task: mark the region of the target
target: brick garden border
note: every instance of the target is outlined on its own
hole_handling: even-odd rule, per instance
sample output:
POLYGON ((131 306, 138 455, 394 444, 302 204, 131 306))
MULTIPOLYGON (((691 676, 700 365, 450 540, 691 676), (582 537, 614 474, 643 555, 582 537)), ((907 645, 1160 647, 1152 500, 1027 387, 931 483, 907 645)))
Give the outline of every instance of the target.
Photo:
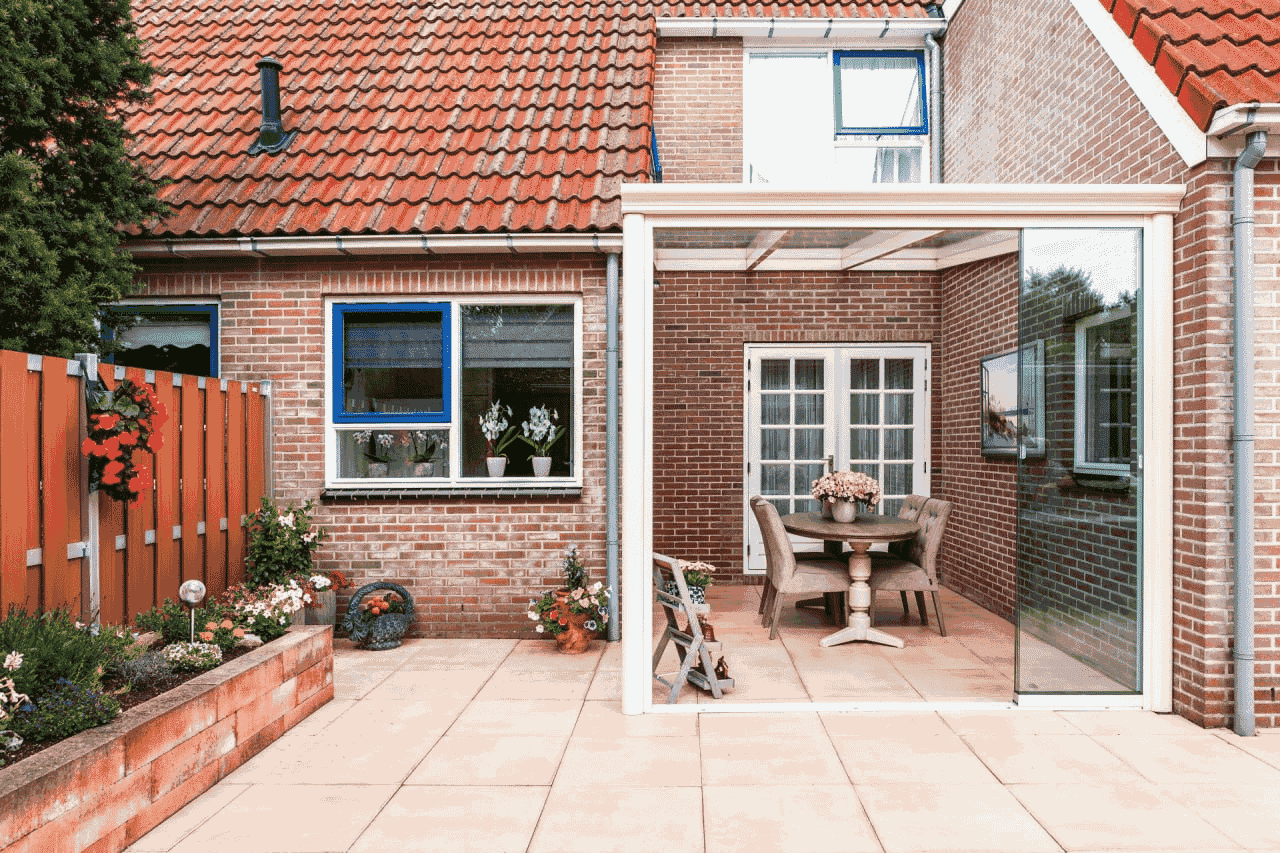
POLYGON ((14 765, 0 768, 0 848, 8 853, 45 853, 74 850, 89 853, 117 853, 194 799, 334 696, 332 627, 328 626, 295 626, 285 636, 124 712, 110 724, 83 732, 14 765))

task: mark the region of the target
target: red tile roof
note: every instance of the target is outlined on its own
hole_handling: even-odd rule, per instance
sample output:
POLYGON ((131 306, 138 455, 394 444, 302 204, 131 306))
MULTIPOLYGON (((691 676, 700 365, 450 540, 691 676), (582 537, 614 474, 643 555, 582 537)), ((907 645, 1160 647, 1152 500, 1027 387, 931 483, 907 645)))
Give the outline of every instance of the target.
POLYGON ((1280 103, 1280 3, 1275 0, 1100 0, 1201 130, 1208 128, 1216 111, 1227 106, 1253 102, 1280 103))
POLYGON ((180 4, 135 0, 134 16, 149 59, 161 69, 153 81, 154 100, 128 116, 136 155, 154 176, 171 181, 160 194, 175 210, 151 236, 481 232, 581 232, 617 228, 620 183, 646 180, 652 165, 649 151, 656 20, 650 6, 633 0, 549 0, 515 3, 496 0, 200 0, 180 4), (280 77, 283 123, 299 133, 287 150, 275 155, 249 154, 261 121, 258 59, 270 56, 284 64, 280 77))

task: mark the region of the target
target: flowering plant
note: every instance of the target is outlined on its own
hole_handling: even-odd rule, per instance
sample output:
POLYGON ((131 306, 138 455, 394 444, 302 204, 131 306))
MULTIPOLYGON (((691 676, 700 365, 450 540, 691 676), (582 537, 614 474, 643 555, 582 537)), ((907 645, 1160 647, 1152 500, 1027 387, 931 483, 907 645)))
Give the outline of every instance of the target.
POLYGON ((561 426, 556 426, 554 422, 558 420, 558 412, 554 410, 549 412, 546 406, 540 407, 535 406, 529 410, 529 419, 522 424, 522 433, 518 438, 533 447, 535 456, 548 456, 550 449, 565 433, 567 427, 561 426))
POLYGON ((390 449, 395 442, 394 436, 388 432, 375 432, 371 430, 363 430, 354 433, 353 438, 355 442, 365 448, 363 452, 367 460, 375 463, 390 464, 390 449))
POLYGON ((202 631, 198 632, 196 636, 200 641, 215 645, 223 652, 230 651, 244 637, 246 632, 242 627, 237 627, 228 617, 216 622, 211 620, 206 622, 202 631))
POLYGON ((442 451, 447 449, 447 442, 444 437, 439 431, 414 430, 408 434, 412 445, 410 461, 414 463, 425 463, 430 462, 442 451))
POLYGON ((287 584, 271 585, 259 588, 251 588, 242 584, 230 588, 222 594, 233 623, 266 642, 283 635, 292 622, 292 615, 303 605, 304 592, 295 582, 291 581, 287 584))
MULTIPOLYGON (((23 739, 14 732, 4 729, 5 722, 11 719, 15 711, 30 701, 28 695, 17 692, 15 683, 12 677, 0 678, 0 749, 14 749, 22 745, 23 739)), ((3 669, 10 672, 16 671, 22 664, 23 654, 13 651, 6 655, 3 662, 3 669)))
POLYGON ((218 666, 222 661, 222 650, 216 645, 204 642, 178 642, 166 646, 162 653, 175 671, 201 671, 218 666))
POLYGON ((408 608, 403 598, 393 591, 363 599, 358 608, 349 609, 342 622, 342 626, 348 633, 353 642, 359 643, 372 635, 374 623, 381 616, 391 614, 408 614, 408 608))
POLYGON ((162 445, 163 439, 159 429, 168 419, 167 411, 157 398, 153 389, 145 384, 139 385, 126 377, 112 390, 93 391, 89 398, 89 434, 82 444, 82 453, 90 459, 90 488, 98 490, 117 500, 138 506, 143 492, 155 485, 150 468, 135 456, 135 451, 144 450, 153 455, 162 445))
POLYGON ((489 408, 478 420, 481 431, 486 441, 486 457, 502 456, 505 449, 515 438, 515 427, 509 427, 508 418, 512 417, 512 411, 510 406, 503 407, 500 401, 494 401, 489 408))
POLYGON ((254 586, 283 583, 296 576, 310 574, 312 553, 328 534, 324 527, 312 527, 311 514, 314 510, 315 501, 308 501, 300 508, 291 503, 284 509, 277 508, 268 497, 263 496, 260 507, 249 519, 248 526, 249 540, 246 560, 248 581, 254 586))
POLYGON ((716 570, 713 565, 703 562, 680 561, 679 565, 683 573, 686 583, 690 587, 706 588, 714 582, 712 573, 716 570))
POLYGON ((861 472, 845 471, 836 471, 824 475, 812 483, 811 494, 816 501, 833 503, 837 500, 859 501, 873 507, 879 503, 881 496, 881 487, 877 480, 861 472))
POLYGON ((566 631, 572 615, 586 615, 581 626, 588 631, 600 631, 608 621, 609 615, 608 606, 610 591, 600 582, 589 583, 586 570, 578 557, 576 546, 572 546, 566 551, 563 567, 566 579, 566 587, 557 592, 549 591, 530 601, 530 608, 527 614, 528 618, 535 623, 535 632, 556 636, 566 631))

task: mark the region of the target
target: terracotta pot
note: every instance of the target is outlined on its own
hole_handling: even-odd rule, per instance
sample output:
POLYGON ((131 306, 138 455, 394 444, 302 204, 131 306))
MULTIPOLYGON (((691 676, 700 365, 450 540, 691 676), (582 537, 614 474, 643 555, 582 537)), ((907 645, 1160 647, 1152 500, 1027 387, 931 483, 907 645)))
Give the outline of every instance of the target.
MULTIPOLYGON (((589 648, 592 639, 596 637, 596 632, 587 630, 584 626, 589 617, 588 613, 568 613, 566 629, 554 637, 557 651, 566 654, 578 654, 586 652, 589 648)), ((566 589, 555 590, 557 606, 568 610, 570 591, 566 589)))

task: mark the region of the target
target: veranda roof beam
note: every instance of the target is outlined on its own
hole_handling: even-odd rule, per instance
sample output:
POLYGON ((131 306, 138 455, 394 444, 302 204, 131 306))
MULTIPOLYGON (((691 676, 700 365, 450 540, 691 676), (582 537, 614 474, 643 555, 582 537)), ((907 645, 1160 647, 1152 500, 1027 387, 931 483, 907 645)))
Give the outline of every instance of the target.
POLYGON ((839 270, 853 269, 862 264, 893 253, 912 245, 942 233, 940 229, 933 230, 907 230, 878 232, 844 247, 841 254, 839 270))
POLYGON ((794 230, 761 230, 756 236, 746 253, 746 263, 744 268, 746 272, 754 271, 760 264, 776 251, 781 244, 792 236, 794 230))

